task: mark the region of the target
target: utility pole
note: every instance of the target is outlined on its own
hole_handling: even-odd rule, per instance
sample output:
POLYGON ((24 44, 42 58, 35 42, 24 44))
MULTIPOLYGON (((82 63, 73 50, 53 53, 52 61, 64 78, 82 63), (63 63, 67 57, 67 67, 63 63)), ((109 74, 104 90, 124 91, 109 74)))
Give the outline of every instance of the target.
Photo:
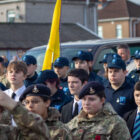
MULTIPOLYGON (((93 26, 92 30, 96 33, 98 32, 98 23, 97 16, 98 18, 97 13, 97 4, 98 0, 95 0, 93 8, 92 12, 93 11, 92 15, 93 13, 93 26)), ((88 28, 89 28, 88 25, 88 20, 89 16, 88 15, 89 10, 90 6, 89 8, 90 4, 90 0, 86 0, 86 2, 84 10, 84 26, 88 28)))

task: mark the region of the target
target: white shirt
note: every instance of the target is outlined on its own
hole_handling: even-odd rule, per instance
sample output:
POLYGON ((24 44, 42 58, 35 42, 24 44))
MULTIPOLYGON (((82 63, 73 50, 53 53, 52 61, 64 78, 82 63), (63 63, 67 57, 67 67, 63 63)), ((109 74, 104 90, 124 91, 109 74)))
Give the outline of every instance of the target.
POLYGON ((82 101, 80 100, 78 101, 74 98, 73 108, 72 113, 73 114, 75 109, 75 105, 76 101, 78 105, 78 113, 81 111, 82 107, 82 101))
MULTIPOLYGON (((14 92, 12 89, 8 89, 4 91, 7 95, 11 97, 13 92, 16 94, 15 98, 13 99, 17 102, 18 102, 20 97, 26 88, 24 84, 23 86, 18 89, 14 92)), ((12 117, 12 124, 13 126, 17 126, 14 120, 13 119, 12 117)))
POLYGON ((140 108, 137 108, 137 114, 140 113, 140 108))
POLYGON ((20 97, 26 88, 24 84, 23 86, 18 89, 14 92, 11 88, 4 91, 7 95, 11 97, 13 92, 17 95, 15 96, 14 100, 18 102, 20 97))

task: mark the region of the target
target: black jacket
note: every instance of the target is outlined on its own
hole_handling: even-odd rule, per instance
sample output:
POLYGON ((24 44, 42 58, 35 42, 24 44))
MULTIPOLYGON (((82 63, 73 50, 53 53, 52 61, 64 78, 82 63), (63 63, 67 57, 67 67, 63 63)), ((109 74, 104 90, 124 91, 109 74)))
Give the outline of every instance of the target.
POLYGON ((61 114, 61 120, 63 123, 67 123, 68 122, 73 118, 72 113, 74 100, 72 100, 72 101, 62 107, 61 114))
POLYGON ((124 117, 123 117, 126 122, 131 135, 132 136, 134 124, 137 112, 137 109, 130 111, 125 114, 124 117))

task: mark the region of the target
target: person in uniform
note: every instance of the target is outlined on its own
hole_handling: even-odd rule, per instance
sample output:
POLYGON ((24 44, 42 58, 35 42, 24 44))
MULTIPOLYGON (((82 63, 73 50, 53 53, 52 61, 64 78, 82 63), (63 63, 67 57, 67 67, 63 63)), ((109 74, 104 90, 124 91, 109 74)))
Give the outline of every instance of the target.
POLYGON ((97 81, 102 83, 102 80, 104 80, 93 71, 94 70, 90 71, 90 69, 91 67, 89 63, 91 59, 90 54, 89 56, 88 52, 82 51, 78 51, 75 57, 72 58, 72 61, 74 61, 74 65, 76 69, 82 69, 86 70, 89 76, 89 80, 87 81, 97 81))
POLYGON ((134 95, 135 101, 137 105, 137 109, 133 110, 132 110, 128 112, 124 115, 124 118, 126 122, 128 127, 133 140, 140 140, 140 81, 139 81, 135 84, 134 91, 134 95))
POLYGON ((78 116, 77 116, 68 123, 67 125, 71 131, 71 132, 73 135, 73 140, 92 140, 90 139, 97 140, 131 140, 131 137, 128 129, 125 122, 114 110, 110 104, 111 103, 105 103, 105 96, 104 87, 98 82, 93 81, 86 84, 80 92, 79 99, 82 99, 82 105, 83 109, 79 114, 78 116))
MULTIPOLYGON (((31 112, 26 109, 20 102, 17 102, 12 99, 2 91, 0 91, 0 108, 3 108, 8 110, 13 117, 15 122, 17 126, 15 127, 11 125, 1 124, 0 125, 0 139, 3 140, 50 140, 50 133, 46 124, 42 118, 42 117, 37 114, 32 113, 33 111, 31 112)), ((44 87, 43 90, 43 92, 47 93, 48 89, 48 87, 46 91, 46 87, 44 87)), ((42 109, 41 107, 40 110, 42 109)))
POLYGON ((45 71, 41 71, 38 76, 38 78, 36 82, 37 83, 41 83, 46 85, 51 91, 51 104, 50 106, 55 108, 60 111, 61 111, 61 108, 70 101, 70 98, 66 95, 64 94, 63 90, 59 88, 59 80, 57 74, 52 70, 43 70, 45 71))
POLYGON ((59 79, 60 83, 60 88, 63 89, 64 93, 70 98, 71 101, 72 99, 70 92, 68 88, 67 75, 67 74, 69 70, 69 60, 65 57, 60 57, 56 59, 53 65, 54 67, 54 71, 57 75, 59 79))
POLYGON ((40 115, 45 121, 49 129, 51 137, 50 139, 53 140, 72 140, 72 138, 69 130, 63 123, 59 121, 60 115, 59 111, 54 108, 50 107, 51 101, 51 93, 50 89, 46 86, 42 84, 37 84, 27 87, 27 88, 22 95, 20 99, 20 100, 25 106, 28 110, 35 113, 40 115))
POLYGON ((129 74, 128 77, 129 77, 134 80, 135 83, 139 81, 140 79, 140 50, 136 50, 134 56, 131 57, 135 60, 134 61, 136 66, 136 69, 132 70, 129 74))
POLYGON ((134 84, 130 79, 126 77, 126 72, 127 74, 125 62, 121 59, 117 58, 113 58, 111 62, 110 60, 107 65, 108 65, 108 83, 105 84, 105 88, 106 100, 107 102, 111 103, 111 104, 116 112, 121 116, 122 116, 127 112, 131 110, 136 108, 136 104, 135 104, 133 92, 134 92, 134 84))
POLYGON ((103 64, 103 70, 100 70, 98 73, 98 75, 102 76, 103 78, 108 79, 107 72, 108 68, 107 70, 108 66, 107 68, 107 62, 111 61, 113 58, 121 58, 118 54, 112 53, 108 53, 104 55, 102 60, 98 62, 101 64, 103 64))
POLYGON ((22 61, 26 63, 27 67, 27 77, 24 81, 24 85, 27 87, 33 84, 34 84, 34 83, 36 80, 38 76, 37 71, 36 73, 37 65, 37 61, 35 57, 31 55, 25 55, 22 59, 22 61))

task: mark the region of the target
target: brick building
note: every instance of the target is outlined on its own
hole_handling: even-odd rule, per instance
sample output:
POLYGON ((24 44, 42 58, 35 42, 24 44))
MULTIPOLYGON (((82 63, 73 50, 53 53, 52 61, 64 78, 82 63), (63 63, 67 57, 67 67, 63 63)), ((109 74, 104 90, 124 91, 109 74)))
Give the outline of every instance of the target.
POLYGON ((123 38, 132 37, 136 37, 140 36, 140 25, 139 27, 140 19, 140 5, 135 4, 130 1, 126 0, 111 0, 109 1, 104 1, 104 2, 102 6, 103 7, 98 10, 98 33, 100 37, 107 38, 123 38))

